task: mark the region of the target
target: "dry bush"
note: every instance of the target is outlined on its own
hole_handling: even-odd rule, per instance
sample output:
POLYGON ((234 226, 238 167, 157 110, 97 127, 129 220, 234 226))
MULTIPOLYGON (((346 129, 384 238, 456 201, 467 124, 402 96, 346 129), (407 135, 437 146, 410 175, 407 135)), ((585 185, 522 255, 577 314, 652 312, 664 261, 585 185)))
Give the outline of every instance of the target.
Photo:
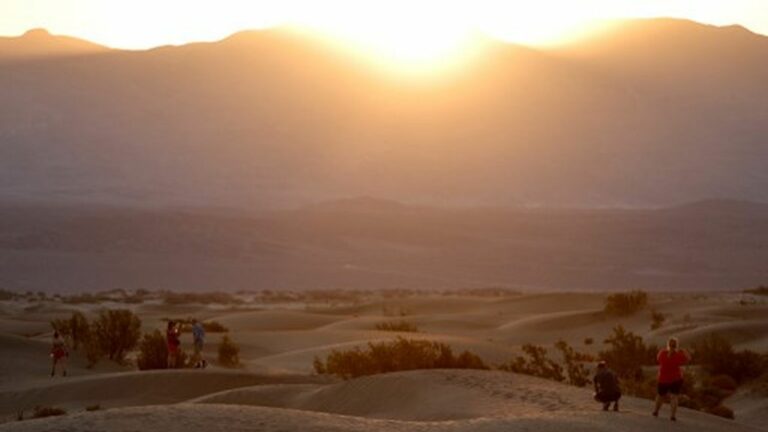
POLYGON ((718 334, 712 334, 694 343, 692 347, 694 360, 712 375, 727 375, 740 384, 755 379, 768 372, 768 357, 750 350, 735 351, 728 340, 718 334))
POLYGON ((141 323, 140 319, 129 310, 105 310, 100 313, 97 319, 92 322, 90 328, 91 337, 89 339, 90 350, 118 363, 124 363, 125 355, 130 351, 135 348, 139 340, 141 323))
POLYGON ((652 311, 651 316, 651 330, 656 330, 662 327, 666 319, 665 315, 657 311, 652 311))
POLYGON ((543 347, 530 344, 526 344, 521 347, 526 356, 518 356, 508 363, 500 366, 500 369, 512 372, 536 376, 561 382, 565 381, 566 378, 564 374, 563 367, 558 363, 547 357, 547 350, 543 347))
POLYGON ((66 410, 60 408, 54 407, 37 406, 34 409, 32 416, 34 418, 42 418, 46 417, 66 415, 67 414, 66 410))
POLYGON ((628 293, 617 293, 608 296, 605 301, 604 312, 609 315, 624 316, 631 315, 641 310, 647 306, 648 300, 647 292, 636 290, 628 293))
POLYGON ((457 357, 450 346, 436 342, 421 340, 414 340, 398 337, 396 340, 376 343, 372 342, 363 350, 358 347, 351 350, 342 351, 334 350, 328 355, 325 361, 315 358, 314 363, 315 371, 319 374, 331 374, 347 379, 363 376, 399 371, 423 369, 489 369, 480 357, 468 351, 461 352, 457 357))
POLYGON ((72 313, 71 317, 68 319, 59 319, 51 321, 51 325, 61 336, 67 340, 72 349, 77 350, 90 339, 90 326, 84 314, 78 311, 72 313))
POLYGON ((218 362, 221 366, 228 367, 236 367, 240 365, 240 361, 239 356, 240 348, 228 335, 224 335, 218 347, 218 362))
POLYGON ((630 331, 628 331, 620 325, 613 328, 613 334, 603 341, 610 347, 599 353, 599 358, 606 361, 619 377, 625 379, 629 379, 642 380, 643 375, 642 366, 656 365, 656 357, 658 350, 655 345, 646 346, 642 338, 630 331))
POLYGON ((376 324, 375 327, 376 330, 384 331, 401 332, 418 332, 419 330, 417 326, 413 324, 409 323, 405 321, 390 321, 376 324))

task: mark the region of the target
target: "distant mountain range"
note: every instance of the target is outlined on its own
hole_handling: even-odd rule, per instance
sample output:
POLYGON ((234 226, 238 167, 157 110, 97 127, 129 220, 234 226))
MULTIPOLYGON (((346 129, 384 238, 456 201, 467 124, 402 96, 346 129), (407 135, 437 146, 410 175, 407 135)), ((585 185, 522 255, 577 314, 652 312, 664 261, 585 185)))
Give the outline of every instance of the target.
POLYGON ((118 289, 151 289, 223 291, 266 289, 455 289, 500 287, 535 292, 559 290, 622 290, 635 289, 681 291, 737 291, 766 284, 768 276, 768 205, 749 202, 710 200, 657 210, 446 208, 410 205, 368 197, 321 203, 303 208, 253 214, 219 211, 138 210, 134 208, 76 205, 0 205, 0 289, 58 292, 118 289))
POLYGON ((104 203, 134 206, 213 206, 261 209, 300 205, 347 196, 369 195, 416 203, 449 205, 658 206, 716 197, 768 202, 768 39, 739 27, 713 27, 687 21, 665 19, 628 21, 611 32, 558 50, 538 50, 486 40, 478 60, 427 85, 384 73, 354 55, 303 34, 274 30, 238 33, 222 41, 140 51, 112 50, 77 39, 54 36, 40 30, 0 41, 0 198, 7 200, 104 203))

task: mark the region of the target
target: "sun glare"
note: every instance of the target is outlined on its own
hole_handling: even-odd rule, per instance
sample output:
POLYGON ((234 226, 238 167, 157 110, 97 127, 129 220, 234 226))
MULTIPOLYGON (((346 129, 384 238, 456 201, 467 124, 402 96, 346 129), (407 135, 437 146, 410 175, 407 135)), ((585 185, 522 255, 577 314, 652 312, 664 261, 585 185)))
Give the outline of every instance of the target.
MULTIPOLYGON (((704 0, 693 2, 681 0, 464 0, 447 1, 425 0, 219 0, 215 2, 179 0, 134 0, 130 2, 101 0, 35 0, 40 6, 29 12, 27 0, 0 0, 10 5, 0 16, 0 31, 4 26, 21 33, 33 27, 45 27, 57 34, 78 36, 117 48, 142 49, 160 45, 219 40, 237 31, 286 25, 310 30, 358 52, 387 69, 420 73, 442 71, 446 68, 467 63, 478 51, 478 35, 489 36, 506 42, 539 46, 567 42, 597 30, 594 22, 615 18, 660 16, 687 17, 707 22, 732 20, 722 13, 723 2, 704 0)), ((739 10, 757 12, 742 5, 739 10)))

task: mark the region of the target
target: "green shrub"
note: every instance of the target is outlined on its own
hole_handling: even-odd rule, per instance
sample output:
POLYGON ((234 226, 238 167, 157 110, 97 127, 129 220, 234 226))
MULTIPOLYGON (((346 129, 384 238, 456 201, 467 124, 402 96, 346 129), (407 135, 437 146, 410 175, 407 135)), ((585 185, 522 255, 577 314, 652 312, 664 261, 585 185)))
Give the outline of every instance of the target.
POLYGON ((42 418, 46 417, 66 415, 68 413, 64 409, 53 407, 38 406, 34 408, 33 414, 33 418, 42 418))
POLYGON ((221 366, 228 367, 237 367, 240 363, 239 355, 240 349, 238 345, 233 341, 232 341, 228 335, 224 335, 218 347, 218 362, 221 366))
POLYGON ((399 337, 395 340, 376 343, 370 342, 365 350, 359 348, 343 351, 333 350, 324 361, 316 357, 313 363, 315 370, 318 374, 330 374, 346 379, 369 375, 399 371, 423 369, 489 369, 479 356, 467 351, 455 356, 451 347, 443 343, 421 340, 413 340, 399 337))
POLYGON ((417 326, 413 324, 409 323, 405 321, 391 321, 379 323, 375 325, 376 330, 384 331, 401 332, 418 332, 419 330, 417 326))
POLYGON ((604 312, 609 315, 624 316, 633 314, 641 310, 647 306, 648 300, 648 295, 643 291, 636 291, 638 290, 627 293, 617 293, 608 296, 605 301, 604 312))

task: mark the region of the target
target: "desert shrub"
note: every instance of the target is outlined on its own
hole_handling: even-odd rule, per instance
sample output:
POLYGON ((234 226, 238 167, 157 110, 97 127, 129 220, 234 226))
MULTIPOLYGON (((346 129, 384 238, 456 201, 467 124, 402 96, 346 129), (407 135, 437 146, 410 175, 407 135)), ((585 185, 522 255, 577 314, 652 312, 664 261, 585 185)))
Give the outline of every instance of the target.
POLYGON ((768 362, 765 356, 750 350, 735 351, 728 340, 718 334, 712 334, 694 343, 692 347, 694 360, 712 375, 728 375, 738 383, 742 383, 759 377, 768 371, 768 362))
POLYGON ((89 412, 97 411, 101 410, 101 408, 100 404, 96 404, 92 405, 86 406, 85 410, 89 412))
POLYGON ((140 329, 141 323, 140 319, 129 310, 105 310, 100 313, 98 318, 91 325, 91 336, 89 343, 95 345, 92 349, 111 360, 119 363, 123 363, 125 359, 125 355, 137 345, 140 335, 140 329))
POLYGON ((422 369, 489 369, 480 357, 468 351, 461 352, 457 357, 450 346, 436 342, 421 340, 413 340, 400 337, 395 340, 376 343, 370 342, 366 349, 356 348, 344 351, 334 350, 323 360, 316 358, 313 363, 315 370, 318 374, 330 374, 346 379, 369 375, 399 371, 422 369))
POLYGON ((654 365, 656 362, 657 346, 646 346, 642 338, 630 331, 628 331, 620 325, 613 328, 613 334, 603 341, 610 347, 599 353, 599 357, 607 362, 620 378, 628 379, 642 380, 643 376, 642 367, 648 365, 654 365))
POLYGON ((54 329, 59 332, 61 336, 68 340, 73 350, 78 350, 82 344, 86 343, 90 337, 90 326, 84 314, 78 311, 72 313, 71 317, 68 319, 59 319, 51 321, 51 324, 54 329))
POLYGON ((168 305, 197 304, 242 304, 243 300, 230 293, 220 292, 188 293, 164 292, 162 295, 163 302, 168 305))
POLYGON ((204 330, 209 333, 225 333, 230 330, 220 323, 216 321, 207 321, 202 323, 204 330))
POLYGON ((16 299, 17 296, 18 295, 12 292, 0 289, 0 301, 7 301, 16 299))
POLYGON ((139 344, 139 352, 137 358, 137 365, 139 370, 163 369, 167 369, 167 357, 168 353, 165 335, 159 330, 155 330, 151 333, 145 333, 142 338, 139 344))
POLYGON ((560 340, 555 344, 555 348, 561 352, 568 378, 568 383, 579 387, 583 387, 589 384, 591 381, 589 374, 589 370, 584 366, 583 361, 590 359, 591 356, 576 352, 573 348, 564 341, 560 340))
POLYGON ((68 413, 64 409, 53 407, 38 406, 34 408, 33 414, 33 418, 42 418, 46 417, 66 415, 68 413))
POLYGON ((543 347, 531 344, 526 344, 521 347, 526 356, 518 356, 508 363, 500 366, 500 369, 512 372, 536 376, 561 382, 565 380, 562 366, 547 356, 547 350, 543 347))
POLYGON ((666 319, 665 315, 657 311, 652 311, 651 316, 651 330, 656 330, 662 327, 666 319))
POLYGON ((592 345, 594 343, 594 339, 592 337, 588 337, 584 339, 584 344, 590 346, 588 345, 592 345))
POLYGON ((762 285, 756 288, 743 290, 745 293, 757 295, 768 296, 768 286, 762 286, 762 285))
POLYGON ((730 419, 734 419, 735 417, 733 410, 723 405, 717 405, 717 406, 705 409, 704 411, 710 414, 730 419))
POLYGON ((608 296, 605 301, 604 310, 606 314, 621 316, 631 315, 641 310, 647 306, 648 300, 647 292, 636 290, 628 293, 616 293, 608 296))
POLYGON ((239 356, 240 348, 228 335, 224 335, 218 347, 218 362, 221 366, 228 367, 235 367, 239 366, 240 362, 239 356))
POLYGON ((388 322, 377 323, 375 327, 377 331, 378 330, 382 331, 403 332, 418 332, 419 330, 417 326, 413 324, 409 323, 405 321, 390 321, 388 322))
MULTIPOLYGON (((171 321, 180 325, 180 331, 183 333, 192 332, 193 318, 164 318, 160 321, 167 322, 171 321)), ((212 320, 213 321, 206 321, 202 322, 203 328, 206 332, 211 333, 225 333, 230 330, 220 323, 212 320)))

